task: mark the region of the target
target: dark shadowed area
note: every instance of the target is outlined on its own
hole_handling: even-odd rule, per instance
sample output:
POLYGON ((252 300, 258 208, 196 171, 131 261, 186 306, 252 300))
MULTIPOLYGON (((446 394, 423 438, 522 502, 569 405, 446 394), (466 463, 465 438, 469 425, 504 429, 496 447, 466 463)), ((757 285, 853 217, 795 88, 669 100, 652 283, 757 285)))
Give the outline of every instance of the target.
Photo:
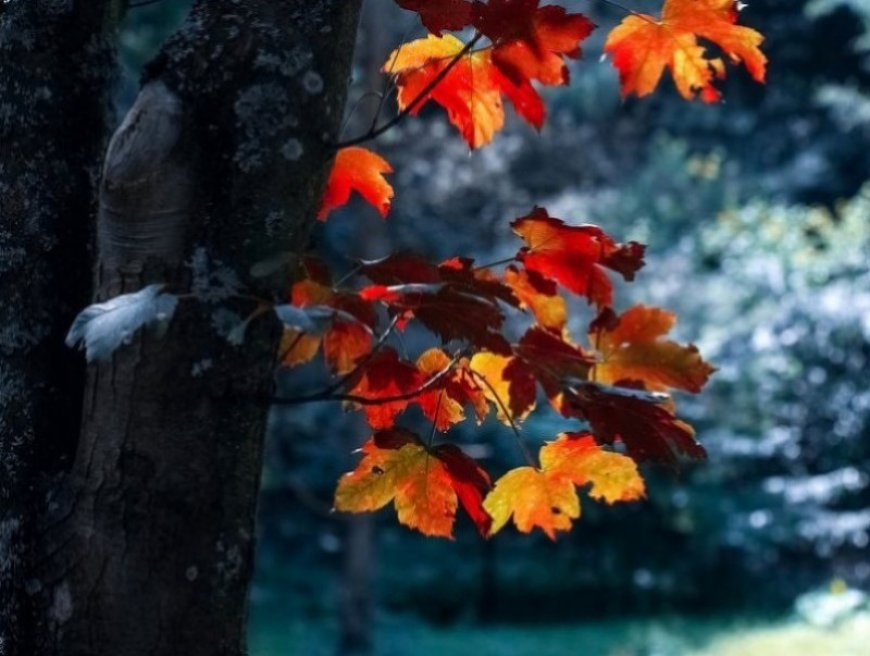
MULTIPOLYGON (((635 284, 621 291, 626 302, 651 302, 679 313, 678 338, 693 342, 720 369, 702 395, 678 400, 709 453, 709 460, 678 472, 647 467, 648 500, 611 509, 588 502, 574 530, 552 543, 539 532, 528 537, 509 530, 486 542, 462 519, 455 542, 427 539, 398 525, 392 512, 352 517, 330 512, 336 479, 358 461, 352 452, 369 436, 364 421, 334 404, 276 409, 272 412, 258 522, 259 553, 251 601, 251 656, 408 655, 776 656, 780 654, 867 655, 870 621, 870 344, 870 6, 868 0, 757 0, 744 10, 744 21, 765 34, 770 67, 767 86, 756 85, 743 71, 730 71, 721 105, 686 103, 668 83, 651 98, 622 101, 615 71, 601 55, 603 38, 597 33, 586 42, 584 59, 572 63, 572 86, 546 91, 551 115, 540 136, 514 116, 490 148, 471 153, 439 111, 427 111, 384 136, 377 147, 395 167, 396 202, 387 221, 357 200, 317 228, 313 245, 340 271, 349 261, 411 248, 437 260, 461 254, 492 262, 511 253, 509 222, 539 204, 566 221, 597 223, 619 239, 648 243, 648 266, 635 284)), ((366 93, 384 88, 379 68, 395 45, 423 34, 414 17, 386 0, 367 0, 357 52, 346 137, 365 131, 379 102, 366 93)), ((133 102, 141 67, 185 13, 185 2, 146 6, 130 13, 121 39, 126 77, 117 88, 119 110, 133 102)), ((496 473, 520 464, 516 445, 492 418, 478 428, 462 425, 455 435, 496 473)), ((320 362, 282 374, 279 383, 286 394, 302 393, 326 382, 320 362)), ((532 448, 558 430, 544 412, 523 429, 532 448)), ((603 3, 583 3, 581 10, 604 27, 621 19, 619 11, 603 3)), ((409 331, 397 346, 416 354, 427 337, 409 331)))

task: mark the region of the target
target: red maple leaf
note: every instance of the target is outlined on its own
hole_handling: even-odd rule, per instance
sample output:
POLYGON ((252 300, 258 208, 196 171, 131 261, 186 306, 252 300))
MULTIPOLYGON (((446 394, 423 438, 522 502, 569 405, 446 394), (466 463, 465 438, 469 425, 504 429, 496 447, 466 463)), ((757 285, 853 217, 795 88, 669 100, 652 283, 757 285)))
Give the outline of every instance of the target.
POLYGON ((706 457, 706 451, 695 438, 692 427, 675 416, 666 396, 648 393, 640 389, 631 389, 629 381, 621 381, 619 386, 608 386, 589 382, 574 386, 565 393, 561 409, 566 416, 575 416, 587 421, 597 439, 604 444, 624 443, 629 456, 638 461, 651 461, 677 465, 679 455, 701 460, 706 457))
POLYGON ((460 30, 472 23, 472 4, 466 0, 397 0, 397 4, 404 9, 417 12, 427 30, 432 33, 438 35, 445 31, 451 31, 460 30))
POLYGON ((382 217, 387 217, 395 192, 384 176, 394 171, 386 160, 369 150, 359 147, 349 147, 339 150, 325 190, 318 216, 318 220, 325 221, 332 211, 348 203, 351 193, 355 191, 378 210, 382 217))
POLYGON ((509 352, 509 344, 500 333, 505 318, 499 302, 516 306, 518 301, 509 287, 487 272, 475 270, 472 260, 456 259, 450 260, 436 268, 415 256, 403 254, 361 266, 361 272, 378 284, 363 289, 360 294, 364 299, 382 301, 399 320, 401 328, 413 318, 447 342, 454 340, 465 341, 479 348, 502 353, 509 352))
POLYGON ((595 25, 581 14, 568 14, 564 8, 552 5, 540 7, 540 0, 491 0, 487 4, 475 3, 475 26, 494 43, 493 61, 508 77, 518 83, 534 79, 546 85, 563 85, 569 83, 569 74, 563 58, 580 58, 580 44, 593 30, 595 25))
POLYGON ((537 208, 529 215, 512 223, 513 231, 523 238, 527 246, 518 253, 517 258, 529 270, 556 281, 572 292, 586 297, 598 306, 612 305, 613 286, 604 269, 607 268, 618 272, 627 280, 632 280, 635 274, 644 264, 645 247, 635 242, 620 245, 598 227, 591 225, 572 226, 559 219, 550 217, 545 209, 537 208))

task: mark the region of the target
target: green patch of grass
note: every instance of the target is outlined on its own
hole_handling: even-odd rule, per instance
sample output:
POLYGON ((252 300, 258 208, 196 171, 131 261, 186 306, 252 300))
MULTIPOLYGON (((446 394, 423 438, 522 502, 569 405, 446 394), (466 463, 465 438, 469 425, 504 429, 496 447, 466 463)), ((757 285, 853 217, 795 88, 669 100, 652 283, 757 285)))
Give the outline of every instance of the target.
MULTIPOLYGON (((393 616, 379 619, 375 626, 376 656, 790 656, 797 654, 808 656, 866 656, 870 639, 870 613, 860 613, 833 628, 814 627, 797 620, 761 623, 745 619, 672 617, 656 619, 612 620, 565 626, 486 626, 458 625, 442 629, 393 616)), ((274 615, 271 620, 260 616, 252 625, 251 656, 332 656, 336 654, 337 627, 332 623, 282 621, 274 615)))

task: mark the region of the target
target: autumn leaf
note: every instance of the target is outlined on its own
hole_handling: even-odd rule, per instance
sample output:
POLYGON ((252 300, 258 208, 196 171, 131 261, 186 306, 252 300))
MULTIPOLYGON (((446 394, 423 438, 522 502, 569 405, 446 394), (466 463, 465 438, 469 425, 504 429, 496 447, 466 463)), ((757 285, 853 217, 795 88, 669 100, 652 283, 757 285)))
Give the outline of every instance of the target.
POLYGON ((360 263, 360 272, 377 285, 386 286, 399 285, 413 283, 437 283, 441 281, 441 276, 436 266, 424 258, 414 253, 399 251, 381 259, 364 261, 360 263))
POLYGON ((617 317, 609 308, 592 324, 589 339, 600 353, 600 361, 595 365, 593 379, 604 383, 613 384, 622 380, 642 381, 647 389, 663 391, 674 388, 696 393, 700 392, 715 368, 703 360, 696 347, 692 345, 683 345, 663 338, 676 324, 676 315, 659 308, 637 305, 617 317))
POLYGON ((540 7, 540 0, 490 0, 487 4, 477 3, 476 7, 475 26, 494 43, 492 59, 502 72, 515 82, 535 80, 548 85, 563 85, 569 82, 568 70, 564 62, 565 57, 580 58, 580 44, 594 29, 594 24, 581 14, 568 14, 564 8, 553 5, 540 7))
POLYGON ((443 445, 429 451, 416 435, 401 429, 379 432, 361 448, 363 457, 357 468, 340 479, 335 496, 335 508, 340 511, 359 513, 375 511, 393 502, 400 522, 427 535, 452 538, 457 507, 461 503, 482 534, 488 534, 490 519, 483 509, 481 501, 491 486, 489 476, 471 459, 453 445, 443 445))
POLYGON ((539 129, 545 120, 545 112, 542 100, 528 80, 514 80, 507 77, 493 65, 492 54, 489 49, 464 54, 456 61, 467 45, 452 35, 430 36, 405 44, 393 52, 382 69, 396 75, 398 91, 397 99, 400 109, 416 115, 428 101, 432 101, 442 106, 447 112, 449 120, 460 132, 471 148, 478 148, 491 142, 495 134, 503 128, 505 118, 502 94, 506 95, 523 118, 539 129), (437 80, 434 88, 429 88, 437 80))
POLYGON ((638 243, 618 244, 598 227, 590 225, 571 226, 556 218, 550 217, 546 211, 537 207, 531 214, 512 223, 513 229, 528 245, 518 253, 517 258, 529 271, 533 271, 546 278, 556 281, 572 292, 585 297, 598 306, 612 305, 613 286, 605 271, 609 269, 619 272, 625 280, 632 280, 635 274, 644 264, 644 247, 638 243))
POLYGON ((589 494, 591 498, 612 504, 616 502, 638 500, 645 495, 645 485, 635 462, 627 456, 602 449, 595 441, 594 437, 588 433, 566 433, 559 436, 556 441, 545 444, 540 451, 541 468, 553 475, 564 476, 580 487, 591 483, 589 494))
POLYGON ((484 396, 495 406, 499 420, 507 424, 523 421, 534 408, 536 400, 536 382, 532 371, 520 360, 514 357, 488 352, 478 352, 470 359, 469 368, 475 376, 482 379, 482 388, 484 396))
POLYGON ((316 335, 309 335, 297 329, 285 328, 279 348, 279 364, 284 367, 290 368, 302 365, 314 359, 320 350, 323 337, 316 335))
POLYGON ((578 385, 566 390, 562 397, 560 410, 563 415, 586 420, 598 441, 605 444, 623 443, 629 456, 639 462, 646 461, 658 462, 674 466, 678 464, 680 456, 696 459, 706 458, 706 452, 695 438, 695 433, 690 425, 676 417, 667 396, 647 392, 641 389, 632 389, 626 386, 628 381, 620 381, 620 386, 609 386, 592 382, 578 385))
POLYGON ((305 333, 297 328, 285 328, 279 352, 279 362, 286 367, 296 366, 314 359, 322 344, 326 363, 335 373, 346 374, 353 370, 358 360, 370 352, 373 344, 372 326, 376 324, 376 317, 371 306, 355 294, 335 291, 325 284, 309 279, 296 282, 291 291, 291 302, 293 307, 304 308, 327 306, 335 311, 326 330, 321 334, 305 333))
POLYGON ((762 35, 751 28, 736 25, 738 4, 733 0, 666 0, 660 20, 653 16, 633 13, 610 33, 605 44, 605 51, 613 55, 613 63, 620 73, 623 95, 634 94, 641 96, 649 95, 659 83, 665 68, 670 69, 678 90, 683 97, 690 100, 698 96, 705 102, 714 102, 720 99, 720 93, 712 84, 725 76, 725 63, 721 57, 711 55, 698 39, 700 38, 713 43, 734 63, 742 62, 755 80, 764 82, 767 60, 759 48, 763 40, 762 35))
POLYGON ((453 31, 460 30, 472 23, 472 4, 466 0, 397 0, 398 5, 403 8, 418 13, 424 25, 429 32, 439 36, 445 31, 453 31))
POLYGON ((558 335, 533 325, 513 348, 517 358, 521 359, 543 388, 550 398, 559 395, 563 387, 587 380, 590 370, 595 363, 594 357, 578 346, 568 341, 566 336, 558 335))
POLYGON ((451 483, 461 505, 475 525, 481 536, 488 537, 491 528, 492 520, 483 507, 483 501, 492 487, 491 480, 487 472, 457 446, 452 444, 443 444, 435 447, 432 452, 446 468, 451 478, 451 483))
POLYGON ((419 398, 417 402, 428 419, 433 422, 437 430, 444 431, 465 419, 465 406, 473 407, 479 424, 489 413, 489 406, 483 390, 471 374, 468 358, 451 359, 441 348, 433 348, 422 354, 417 361, 417 368, 424 377, 429 388, 419 398))
POLYGON ((359 294, 366 300, 379 301, 387 305, 392 314, 400 319, 401 328, 414 318, 446 342, 453 340, 462 340, 482 349, 505 353, 510 352, 509 344, 500 332, 505 318, 499 303, 517 305, 518 301, 509 287, 483 271, 475 271, 472 260, 451 260, 435 268, 411 255, 401 255, 361 266, 361 272, 378 284, 362 289, 359 294), (400 284, 383 284, 398 281, 400 284))
POLYGON ((496 534, 512 518, 519 532, 528 533, 535 527, 541 528, 552 540, 557 532, 570 530, 573 520, 580 517, 581 507, 575 486, 591 485, 589 492, 591 498, 611 503, 641 499, 645 492, 645 486, 634 462, 626 456, 603 450, 588 433, 560 435, 556 441, 547 443, 540 450, 541 469, 528 466, 511 470, 497 481, 493 489, 484 501, 484 507, 494 520, 489 534, 496 534))
MULTIPOLYGON (((446 375, 444 382, 420 396, 419 403, 425 416, 433 422, 437 430, 446 431, 453 425, 459 423, 465 419, 463 404, 465 399, 461 388, 455 387, 448 389, 448 378, 446 375)), ((417 361, 417 369, 426 379, 430 379, 441 374, 451 367, 452 360, 442 349, 434 348, 422 354, 417 361)))
POLYGON ((535 527, 541 528, 551 539, 555 539, 557 531, 570 531, 573 519, 580 517, 580 503, 573 483, 565 476, 552 476, 531 466, 513 469, 497 480, 493 489, 484 501, 484 508, 493 520, 489 535, 493 535, 502 529, 512 517, 519 532, 528 533, 535 527))
POLYGON ((446 467, 429 453, 416 437, 397 429, 384 436, 376 436, 361 448, 363 457, 357 468, 340 479, 335 495, 335 508, 340 511, 360 513, 375 511, 393 502, 400 522, 429 536, 452 537, 458 500, 446 467), (379 446, 378 441, 386 441, 387 436, 394 442, 386 447, 379 446))
POLYGON ((530 271, 510 266, 504 272, 505 282, 509 285, 520 302, 522 307, 531 311, 538 323, 545 328, 558 332, 564 328, 567 320, 567 308, 565 300, 558 292, 556 283, 534 271, 530 271))
POLYGON ((396 417, 406 409, 417 397, 413 395, 426 382, 414 364, 401 359, 395 349, 384 347, 379 350, 368 361, 358 374, 349 394, 366 400, 362 408, 369 424, 374 430, 385 430, 394 427, 396 417))
POLYGON ((507 424, 522 421, 535 407, 537 383, 541 385, 551 399, 560 395, 563 388, 567 385, 586 380, 594 359, 579 347, 569 342, 563 337, 534 325, 523 336, 517 344, 512 346, 512 356, 483 351, 475 354, 470 361, 470 368, 483 382, 482 387, 484 395, 495 405, 499 420, 507 424))
POLYGON ((326 220, 330 213, 348 202, 353 191, 359 193, 364 199, 378 210, 382 217, 387 217, 395 191, 383 175, 394 172, 388 162, 378 155, 367 149, 359 147, 347 147, 339 150, 326 188, 318 215, 320 221, 326 220))

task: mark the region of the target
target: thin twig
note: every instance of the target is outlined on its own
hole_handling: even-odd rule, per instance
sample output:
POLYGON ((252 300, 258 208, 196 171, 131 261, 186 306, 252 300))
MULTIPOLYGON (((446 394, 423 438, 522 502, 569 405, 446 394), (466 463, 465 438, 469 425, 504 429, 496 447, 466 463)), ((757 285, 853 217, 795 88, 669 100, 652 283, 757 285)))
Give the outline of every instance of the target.
POLYGON ((470 370, 473 378, 483 383, 489 390, 495 399, 504 416, 508 421, 516 438, 519 448, 525 460, 530 466, 535 467, 535 462, 532 456, 524 442, 521 432, 512 415, 493 386, 484 376, 473 370, 470 370))
POLYGON ((335 394, 328 390, 301 397, 280 397, 268 399, 270 403, 277 405, 297 405, 306 403, 339 401, 356 403, 360 405, 379 405, 389 403, 412 400, 420 396, 434 387, 453 370, 463 355, 461 353, 451 361, 445 369, 434 375, 422 385, 413 391, 392 396, 376 398, 362 396, 354 394, 335 394))
POLYGON ((513 257, 506 258, 492 262, 475 266, 473 270, 480 270, 511 263, 519 261, 516 256, 511 256, 513 257))
POLYGON ((401 123, 406 118, 418 109, 420 105, 428 99, 429 95, 446 77, 461 60, 465 56, 470 53, 473 48, 483 36, 479 31, 450 61, 421 91, 409 104, 394 117, 379 127, 375 127, 360 136, 336 143, 332 146, 337 149, 360 144, 374 139, 401 123))

